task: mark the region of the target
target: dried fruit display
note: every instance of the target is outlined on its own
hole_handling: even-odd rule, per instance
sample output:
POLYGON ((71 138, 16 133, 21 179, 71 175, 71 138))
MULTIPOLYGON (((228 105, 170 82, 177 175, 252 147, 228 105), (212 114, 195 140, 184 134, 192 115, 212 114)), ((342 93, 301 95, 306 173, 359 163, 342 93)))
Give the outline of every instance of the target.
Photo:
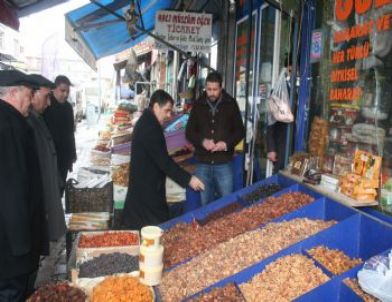
POLYGON ((270 223, 263 228, 245 233, 215 246, 196 257, 190 261, 165 273, 164 273, 160 287, 163 300, 168 302, 173 301, 179 301, 202 290, 207 287, 252 265, 270 256, 283 249, 335 224, 335 221, 330 221, 312 220, 304 218, 278 223, 270 223))
POLYGON ((248 203, 252 203, 256 202, 277 192, 281 190, 283 188, 278 184, 272 184, 268 185, 260 186, 253 191, 243 196, 242 199, 248 203))
POLYGON ((352 259, 340 250, 334 249, 330 249, 326 247, 322 246, 317 246, 307 251, 312 257, 326 268, 335 275, 338 275, 362 263, 363 262, 360 258, 356 258, 352 259))
POLYGON ((378 302, 379 300, 372 296, 364 292, 361 288, 359 284, 357 279, 351 279, 347 278, 342 281, 355 292, 358 296, 362 298, 363 301, 368 302, 378 302))
POLYGON ((85 302, 87 297, 84 292, 80 289, 75 287, 70 286, 69 284, 65 282, 57 283, 48 284, 39 288, 39 289, 35 291, 33 295, 26 301, 31 302, 52 302, 54 301, 59 302, 85 302))
POLYGON ((305 256, 295 254, 293 255, 285 256, 266 266, 265 270, 261 273, 257 275, 248 282, 240 285, 241 290, 247 302, 291 301, 307 292, 328 281, 329 277, 323 273, 321 269, 315 266, 314 262, 305 256))
POLYGON ((87 248, 108 247, 133 245, 139 244, 139 238, 137 234, 128 232, 105 232, 105 233, 93 235, 81 235, 78 247, 81 248, 87 248))
POLYGON ((92 302, 123 302, 127 301, 138 302, 153 302, 154 297, 153 296, 151 288, 143 285, 136 277, 120 276, 118 277, 109 277, 100 283, 93 289, 92 298, 92 302))
POLYGON ((195 256, 219 243, 224 242, 234 237, 256 228, 276 218, 293 211, 312 202, 314 198, 308 195, 300 192, 290 192, 277 197, 269 197, 264 202, 227 215, 219 219, 214 220, 203 226, 185 228, 179 237, 171 234, 173 231, 177 233, 175 227, 165 233, 163 244, 165 248, 164 258, 164 262, 166 269, 187 259, 195 256))
POLYGON ((236 286, 235 284, 231 283, 222 288, 216 288, 212 290, 208 293, 206 293, 196 298, 189 300, 192 302, 245 302, 245 300, 242 294, 236 286))
POLYGON ((128 187, 129 177, 129 173, 130 169, 129 167, 129 163, 125 163, 115 167, 114 169, 113 167, 112 177, 113 183, 120 186, 127 187, 128 187))
POLYGON ((137 256, 132 256, 127 254, 121 253, 114 253, 110 254, 104 254, 83 263, 79 267, 79 278, 93 278, 102 276, 106 276, 119 273, 128 273, 139 270, 139 260, 137 256))
POLYGON ((197 221, 201 225, 205 225, 213 221, 228 215, 237 211, 242 208, 243 208, 243 206, 237 202, 234 202, 210 214, 204 218, 197 221))

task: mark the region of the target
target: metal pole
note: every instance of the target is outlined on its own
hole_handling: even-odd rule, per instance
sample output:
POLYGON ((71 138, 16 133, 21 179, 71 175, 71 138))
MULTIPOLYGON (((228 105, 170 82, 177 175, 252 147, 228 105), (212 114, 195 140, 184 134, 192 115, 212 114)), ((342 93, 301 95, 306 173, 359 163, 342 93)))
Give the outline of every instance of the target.
MULTIPOLYGON (((249 94, 249 80, 250 72, 252 44, 252 38, 253 4, 253 0, 248 0, 249 5, 249 9, 248 16, 249 14, 248 31, 248 36, 246 50, 247 55, 246 60, 245 88, 245 126, 245 132, 244 151, 243 149, 244 157, 244 183, 247 184, 251 181, 248 178, 248 174, 251 175, 251 171, 247 168, 253 166, 247 162, 247 155, 249 147, 246 142, 247 138, 247 132, 249 108, 249 100, 248 102, 249 94)), ((252 94, 253 96, 253 91, 252 94)))
MULTIPOLYGON (((177 51, 183 55, 188 59, 192 59, 192 56, 182 50, 174 45, 166 41, 158 36, 143 28, 136 24, 135 23, 135 28, 143 33, 148 35, 158 41, 166 45, 176 51, 177 51)), ((93 3, 103 9, 110 13, 119 19, 125 22, 127 22, 125 18, 121 15, 109 8, 104 5, 103 5, 95 0, 90 0, 91 3, 93 3)), ((203 61, 198 61, 198 63, 202 66, 207 68, 211 71, 216 71, 216 70, 208 65, 203 63, 203 61)))

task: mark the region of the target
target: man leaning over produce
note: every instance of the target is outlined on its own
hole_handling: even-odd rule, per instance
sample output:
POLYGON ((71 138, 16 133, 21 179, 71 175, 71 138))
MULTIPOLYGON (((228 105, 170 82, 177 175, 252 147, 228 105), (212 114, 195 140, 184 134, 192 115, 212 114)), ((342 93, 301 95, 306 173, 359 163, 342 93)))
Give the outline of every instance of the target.
POLYGON ((196 190, 204 190, 204 184, 196 177, 191 175, 175 163, 168 153, 162 125, 171 117, 172 109, 174 101, 169 94, 162 90, 157 90, 152 95, 150 99, 149 108, 145 110, 134 128, 132 143, 129 184, 129 188, 126 199, 125 206, 123 213, 123 224, 126 228, 135 229, 139 229, 147 225, 157 225, 169 219, 169 212, 166 197, 166 175, 183 187, 189 186, 196 190))
POLYGON ((0 140, 1 144, 0 151, 0 301, 11 301, 15 302, 24 301, 28 284, 29 275, 38 268, 40 254, 46 254, 48 250, 47 229, 42 193, 42 184, 40 174, 40 169, 35 146, 33 133, 26 120, 32 96, 32 86, 36 85, 33 79, 21 72, 14 70, 2 70, 0 74, 0 140))

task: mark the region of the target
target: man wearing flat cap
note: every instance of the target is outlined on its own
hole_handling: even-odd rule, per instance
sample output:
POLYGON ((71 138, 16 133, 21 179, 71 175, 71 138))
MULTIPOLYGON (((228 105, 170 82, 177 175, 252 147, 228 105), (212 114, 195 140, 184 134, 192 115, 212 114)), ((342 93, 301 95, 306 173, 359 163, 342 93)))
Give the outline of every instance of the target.
POLYGON ((19 71, 13 70, 0 71, 0 197, 0 301, 25 301, 25 297, 30 273, 37 270, 40 256, 48 253, 47 225, 43 200, 42 186, 39 163, 36 152, 33 133, 26 120, 32 96, 32 87, 36 87, 37 83, 27 75, 19 71))
POLYGON ((49 104, 50 90, 55 88, 54 83, 40 75, 32 74, 31 77, 40 85, 33 93, 30 111, 27 121, 33 130, 41 171, 43 185, 43 191, 47 217, 48 217, 49 241, 56 241, 64 235, 66 230, 64 212, 61 201, 60 188, 62 186, 57 163, 57 156, 55 146, 50 132, 43 118, 42 114, 49 104))
MULTIPOLYGON (((50 96, 50 104, 43 114, 49 130, 53 138, 56 149, 58 166, 62 182, 65 183, 67 177, 68 171, 72 171, 73 164, 76 160, 75 138, 74 134, 75 128, 73 109, 71 104, 67 100, 69 94, 71 83, 67 77, 63 75, 58 75, 55 80, 55 88, 50 96)), ((61 195, 63 194, 65 186, 61 190, 61 195)))

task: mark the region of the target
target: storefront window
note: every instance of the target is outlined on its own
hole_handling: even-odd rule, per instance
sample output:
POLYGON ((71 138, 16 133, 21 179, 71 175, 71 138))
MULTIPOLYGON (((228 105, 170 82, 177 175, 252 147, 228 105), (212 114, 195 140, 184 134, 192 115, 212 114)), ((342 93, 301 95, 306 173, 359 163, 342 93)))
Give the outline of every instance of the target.
MULTIPOLYGON (((322 35, 322 52, 320 60, 312 64, 312 77, 311 108, 310 117, 321 116, 329 121, 329 130, 328 143, 325 162, 329 164, 323 168, 339 174, 346 173, 345 167, 339 167, 340 164, 352 162, 354 151, 358 149, 371 152, 383 157, 381 184, 387 191, 392 185, 392 100, 392 42, 391 19, 392 5, 386 5, 379 1, 317 1, 317 29, 322 35)), ((381 197, 386 197, 392 204, 392 195, 386 191, 382 191, 381 197)))

